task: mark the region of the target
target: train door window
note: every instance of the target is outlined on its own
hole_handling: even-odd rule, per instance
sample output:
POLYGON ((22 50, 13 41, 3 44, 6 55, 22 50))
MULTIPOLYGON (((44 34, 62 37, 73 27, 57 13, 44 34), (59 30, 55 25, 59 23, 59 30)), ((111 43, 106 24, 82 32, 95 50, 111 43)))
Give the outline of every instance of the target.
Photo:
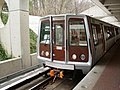
POLYGON ((98 44, 98 40, 97 31, 97 27, 94 25, 92 25, 93 34, 94 44, 97 45, 98 44))
POLYGON ((107 41, 109 37, 110 36, 109 31, 107 26, 104 26, 106 39, 107 41))
POLYGON ((110 27, 111 33, 111 38, 115 36, 114 27, 112 27, 114 26, 110 27))
POLYGON ((63 32, 64 28, 63 30, 64 26, 63 24, 56 24, 54 25, 55 31, 55 44, 58 45, 63 45, 63 32))
POLYGON ((84 20, 82 19, 71 18, 70 20, 69 18, 69 30, 70 38, 69 36, 70 40, 70 45, 77 46, 87 46, 86 34, 85 29, 84 20))
POLYGON ((50 42, 50 24, 48 20, 46 21, 47 20, 41 22, 41 24, 40 35, 41 33, 40 37, 41 35, 40 39, 40 43, 49 44, 50 42))
POLYGON ((118 34, 120 34, 120 28, 118 28, 118 34))

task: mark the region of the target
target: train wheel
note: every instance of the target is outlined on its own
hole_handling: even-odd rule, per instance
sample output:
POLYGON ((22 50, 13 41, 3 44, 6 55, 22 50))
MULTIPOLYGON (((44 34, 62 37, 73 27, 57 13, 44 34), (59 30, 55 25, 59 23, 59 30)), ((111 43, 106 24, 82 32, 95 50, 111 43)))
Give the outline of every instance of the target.
POLYGON ((75 80, 77 78, 82 78, 84 76, 82 70, 75 70, 73 71, 73 75, 72 79, 75 80))

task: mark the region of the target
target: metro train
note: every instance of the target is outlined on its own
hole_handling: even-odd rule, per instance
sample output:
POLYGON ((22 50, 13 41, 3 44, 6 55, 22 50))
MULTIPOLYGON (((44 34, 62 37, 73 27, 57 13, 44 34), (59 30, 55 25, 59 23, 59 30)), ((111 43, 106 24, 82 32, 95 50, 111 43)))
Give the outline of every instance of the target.
POLYGON ((120 37, 120 27, 115 26, 111 24, 101 21, 89 16, 85 15, 70 15, 64 14, 62 15, 51 15, 43 17, 40 20, 39 28, 38 43, 38 53, 37 57, 39 61, 43 66, 47 66, 52 68, 64 70, 82 70, 82 71, 85 75, 106 52, 120 37))

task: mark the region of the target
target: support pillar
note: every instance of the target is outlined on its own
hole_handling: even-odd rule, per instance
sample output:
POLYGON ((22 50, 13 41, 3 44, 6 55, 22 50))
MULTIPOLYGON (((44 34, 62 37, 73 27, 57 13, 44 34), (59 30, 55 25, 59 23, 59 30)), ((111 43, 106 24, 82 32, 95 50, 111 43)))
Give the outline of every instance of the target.
POLYGON ((23 68, 27 68, 27 67, 31 66, 30 55, 30 48, 29 33, 29 0, 9 0, 9 15, 10 25, 11 35, 10 39, 11 37, 11 42, 12 56, 15 57, 21 57, 22 59, 23 68))

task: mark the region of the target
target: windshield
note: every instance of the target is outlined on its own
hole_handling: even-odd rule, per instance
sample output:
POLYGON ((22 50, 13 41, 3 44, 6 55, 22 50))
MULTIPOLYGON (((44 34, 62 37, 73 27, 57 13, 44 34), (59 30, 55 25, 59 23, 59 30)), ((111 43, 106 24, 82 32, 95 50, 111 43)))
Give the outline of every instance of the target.
POLYGON ((49 44, 50 42, 50 24, 49 20, 43 20, 45 21, 41 21, 41 25, 40 34, 40 43, 49 44))
POLYGON ((69 26, 70 40, 70 45, 77 46, 87 46, 86 35, 84 23, 84 20, 82 19, 72 18, 70 19, 69 20, 69 26))

